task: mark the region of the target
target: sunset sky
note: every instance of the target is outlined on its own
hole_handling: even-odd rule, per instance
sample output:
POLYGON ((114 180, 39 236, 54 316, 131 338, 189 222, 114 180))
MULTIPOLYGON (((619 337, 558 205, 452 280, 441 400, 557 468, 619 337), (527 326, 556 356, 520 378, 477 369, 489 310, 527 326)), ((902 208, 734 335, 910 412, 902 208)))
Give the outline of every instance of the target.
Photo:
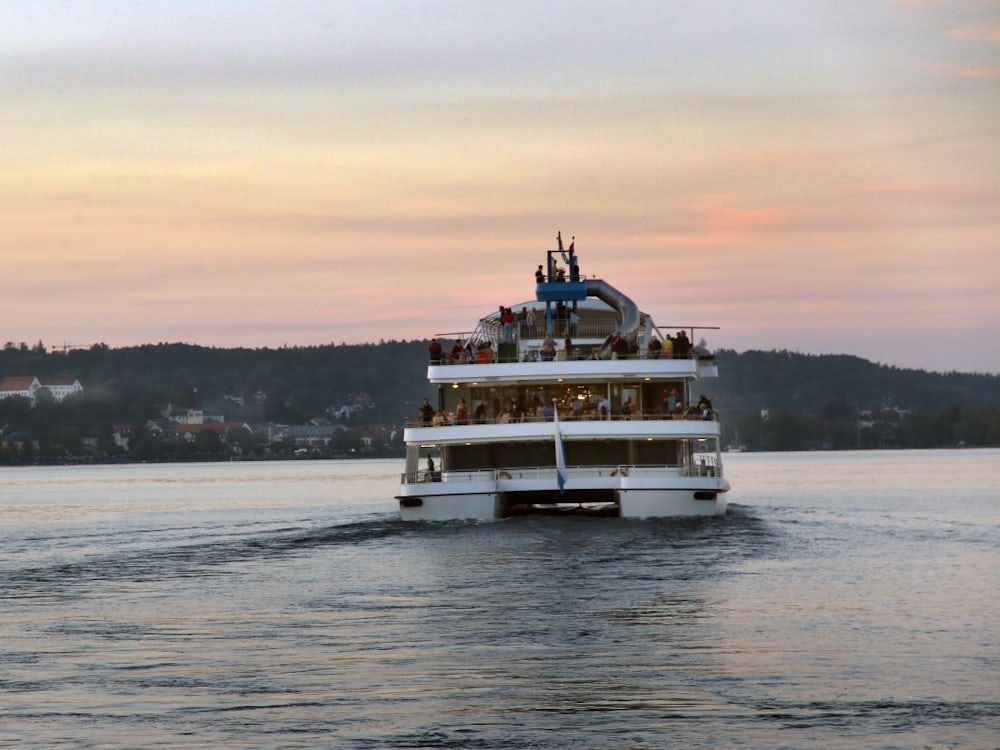
POLYGON ((715 325, 710 347, 852 354, 899 367, 1000 373, 1000 0, 768 0, 550 1, 124 2, 37 0, 0 5, 0 342, 122 346, 177 341, 223 347, 375 342, 471 329, 481 314, 534 297, 533 271, 560 232, 575 239, 583 273, 612 283, 664 326, 715 325))

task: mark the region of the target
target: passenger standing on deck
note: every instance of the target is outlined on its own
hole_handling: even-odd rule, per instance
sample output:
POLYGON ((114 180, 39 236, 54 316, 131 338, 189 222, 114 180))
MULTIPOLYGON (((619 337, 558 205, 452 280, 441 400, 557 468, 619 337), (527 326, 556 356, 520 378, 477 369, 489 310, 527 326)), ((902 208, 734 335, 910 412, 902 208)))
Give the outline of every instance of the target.
POLYGON ((677 334, 674 340, 673 347, 673 353, 675 358, 682 359, 688 358, 690 350, 690 342, 684 330, 680 330, 677 334))
POLYGON ((647 346, 648 356, 651 359, 659 359, 662 349, 662 344, 659 339, 652 335, 647 346))
POLYGON ((421 419, 424 426, 429 426, 431 423, 434 416, 434 410, 428 399, 425 398, 421 407, 420 408, 421 419))
POLYGON ((566 318, 566 307, 564 302, 560 300, 556 304, 554 314, 554 322, 556 329, 561 329, 566 318))
POLYGON ((556 346, 554 338, 549 334, 543 341, 539 354, 542 361, 551 361, 555 358, 556 346))
POLYGON ((713 418, 714 414, 712 403, 705 395, 701 395, 697 405, 698 410, 701 412, 702 419, 709 420, 713 418))
POLYGON ((481 401, 476 408, 474 412, 474 419, 476 424, 483 424, 487 423, 488 419, 487 407, 484 401, 481 401))
POLYGON ((429 356, 430 362, 433 364, 440 364, 442 357, 442 346, 436 339, 432 339, 428 346, 429 356))
POLYGON ((535 275, 536 283, 543 283, 545 280, 545 276, 542 265, 538 265, 535 275))
POLYGON ((456 424, 461 425, 467 425, 469 416, 466 402, 464 397, 459 399, 455 412, 456 424))
POLYGON ((619 334, 612 345, 612 350, 617 359, 624 359, 628 357, 629 351, 629 345, 627 339, 619 334))
POLYGON ((506 343, 512 340, 512 331, 511 320, 508 314, 507 308, 500 305, 498 315, 498 320, 501 326, 501 342, 506 343))
POLYGON ((623 419, 630 419, 633 413, 634 409, 634 404, 630 396, 623 405, 621 412, 623 419))
POLYGON ((509 331, 507 344, 515 340, 515 335, 517 331, 517 317, 511 308, 506 308, 504 315, 505 329, 509 331))

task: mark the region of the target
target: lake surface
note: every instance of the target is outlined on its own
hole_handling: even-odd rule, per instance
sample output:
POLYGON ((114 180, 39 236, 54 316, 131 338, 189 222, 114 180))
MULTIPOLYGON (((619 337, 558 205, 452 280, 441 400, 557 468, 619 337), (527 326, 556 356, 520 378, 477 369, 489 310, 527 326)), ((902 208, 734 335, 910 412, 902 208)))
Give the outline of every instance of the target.
POLYGON ((725 517, 685 522, 574 518, 519 518, 496 523, 401 524, 395 515, 399 460, 0 469, 0 747, 25 748, 626 748, 1000 748, 1000 450, 727 455, 731 508, 725 517))

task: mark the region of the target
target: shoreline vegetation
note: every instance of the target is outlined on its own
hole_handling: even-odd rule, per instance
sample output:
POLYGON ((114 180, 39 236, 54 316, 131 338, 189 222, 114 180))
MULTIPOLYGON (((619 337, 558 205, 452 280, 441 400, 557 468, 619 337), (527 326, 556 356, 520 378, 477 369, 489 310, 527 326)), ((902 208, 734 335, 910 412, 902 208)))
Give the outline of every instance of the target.
MULTIPOLYGON (((0 465, 111 463, 402 457, 402 426, 433 391, 427 382, 428 340, 263 349, 223 349, 171 343, 113 349, 103 344, 78 349, 7 343, 0 352, 0 378, 75 378, 84 388, 58 401, 42 388, 33 400, 19 396, 0 399, 0 465)), ((720 378, 700 383, 721 415, 724 447, 749 451, 844 450, 903 448, 1000 447, 1000 374, 938 373, 882 365, 849 355, 812 355, 783 351, 714 351, 720 378)))
MULTIPOLYGON (((31 462, 0 463, 0 468, 24 466, 46 467, 63 466, 115 466, 161 464, 226 463, 252 463, 312 461, 321 460, 329 461, 381 459, 404 460, 405 450, 398 451, 362 452, 355 454, 328 454, 317 453, 301 456, 248 456, 244 457, 226 456, 177 456, 169 458, 133 460, 128 456, 112 457, 78 456, 54 457, 38 456, 31 462)), ((765 449, 741 449, 736 453, 815 453, 819 452, 842 453, 879 451, 940 450, 961 452, 966 451, 998 449, 998 445, 955 445, 955 446, 921 448, 845 448, 841 449, 815 448, 795 450, 769 451, 765 449)))

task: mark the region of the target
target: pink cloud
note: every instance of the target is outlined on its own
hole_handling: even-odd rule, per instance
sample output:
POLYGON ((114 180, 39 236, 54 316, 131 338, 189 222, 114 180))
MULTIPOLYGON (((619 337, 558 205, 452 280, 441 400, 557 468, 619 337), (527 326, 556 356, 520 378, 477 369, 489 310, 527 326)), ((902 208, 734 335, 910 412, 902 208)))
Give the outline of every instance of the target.
POLYGON ((656 232, 653 239, 657 245, 672 247, 702 248, 747 246, 756 244, 762 235, 776 231, 788 225, 790 215, 786 209, 775 207, 752 207, 740 205, 740 198, 732 194, 708 194, 697 199, 688 206, 687 230, 679 232, 656 232))
POLYGON ((953 76, 969 78, 994 78, 1000 76, 1000 66, 991 65, 971 66, 954 63, 921 62, 915 64, 916 69, 940 76, 953 76))
POLYGON ((985 67, 967 68, 960 70, 958 74, 964 77, 977 78, 995 78, 1000 77, 1000 66, 994 66, 990 67, 985 67))
POLYGON ((926 193, 939 189, 934 186, 923 184, 882 184, 880 185, 868 185, 861 188, 862 192, 871 193, 926 193))

